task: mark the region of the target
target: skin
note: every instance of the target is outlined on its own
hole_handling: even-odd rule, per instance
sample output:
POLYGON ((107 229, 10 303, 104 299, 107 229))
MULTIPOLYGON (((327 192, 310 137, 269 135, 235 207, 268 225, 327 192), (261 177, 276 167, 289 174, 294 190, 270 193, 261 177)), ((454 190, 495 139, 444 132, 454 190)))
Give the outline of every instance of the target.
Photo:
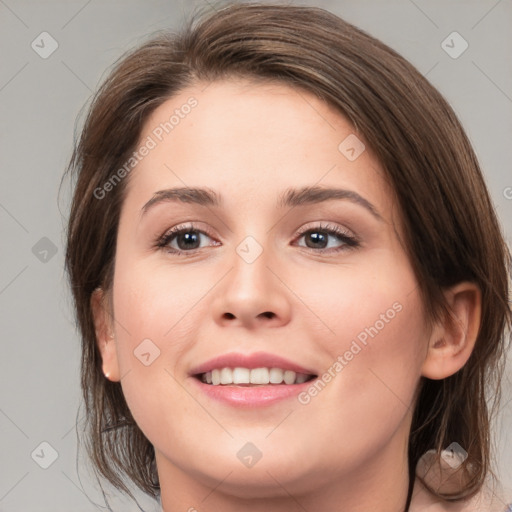
MULTIPOLYGON (((157 108, 142 130, 141 142, 193 95, 199 103, 132 171, 121 213, 110 312, 102 289, 92 296, 98 344, 109 379, 120 382, 128 404, 141 430, 155 447, 163 509, 168 512, 192 510, 234 512, 334 510, 358 511, 403 512, 407 493, 407 446, 415 391, 421 375, 438 380, 453 374, 465 364, 473 348, 480 318, 480 292, 471 283, 461 283, 445 293, 458 321, 448 318, 428 329, 415 276, 399 239, 401 221, 381 167, 365 140, 366 150, 351 162, 337 148, 355 130, 343 116, 309 93, 280 84, 258 84, 232 79, 189 87, 157 108), (272 352, 322 373, 350 348, 352 341, 397 302, 402 308, 335 377, 306 406, 291 398, 269 406, 245 410, 214 402, 198 390, 188 373, 196 365, 225 352, 272 352), (332 186, 357 192, 374 205, 382 219, 347 199, 283 209, 276 206, 277 196, 287 187, 332 186), (158 190, 187 186, 209 187, 225 197, 221 209, 178 202, 158 203, 141 218, 141 209, 158 190), (170 247, 196 253, 191 256, 173 254, 154 246, 154 240, 173 227, 192 221, 201 234, 199 249, 187 249, 176 237, 170 247), (328 245, 311 244, 310 235, 297 235, 297 231, 318 228, 320 223, 336 225, 359 239, 360 247, 349 248, 334 235, 328 235, 328 245), (235 250, 249 234, 264 250, 256 260, 248 264, 235 250), (148 367, 133 355, 138 345, 149 337, 161 353, 148 367), (246 468, 235 455, 249 441, 264 454, 252 468, 246 468)), ((435 503, 417 483, 411 510, 456 510, 435 503)))

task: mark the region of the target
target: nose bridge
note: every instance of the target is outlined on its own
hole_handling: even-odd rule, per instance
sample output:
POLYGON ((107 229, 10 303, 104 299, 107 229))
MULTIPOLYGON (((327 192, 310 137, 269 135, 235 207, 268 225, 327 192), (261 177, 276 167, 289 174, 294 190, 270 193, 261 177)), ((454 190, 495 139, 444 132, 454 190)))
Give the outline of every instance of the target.
POLYGON ((237 319, 248 327, 260 319, 269 318, 274 322, 287 321, 289 314, 289 304, 286 294, 286 289, 275 275, 276 271, 273 267, 278 266, 276 257, 273 253, 271 238, 264 231, 262 235, 247 235, 234 248, 234 253, 231 260, 231 271, 227 274, 224 286, 220 289, 216 300, 215 313, 217 320, 224 319, 237 319))
POLYGON ((262 295, 269 292, 269 288, 273 288, 273 284, 269 282, 272 277, 268 267, 271 259, 271 251, 270 244, 267 237, 263 241, 261 235, 258 237, 261 242, 253 235, 247 235, 235 248, 235 255, 233 255, 233 269, 231 277, 231 287, 240 300, 245 298, 249 300, 254 300, 262 295))

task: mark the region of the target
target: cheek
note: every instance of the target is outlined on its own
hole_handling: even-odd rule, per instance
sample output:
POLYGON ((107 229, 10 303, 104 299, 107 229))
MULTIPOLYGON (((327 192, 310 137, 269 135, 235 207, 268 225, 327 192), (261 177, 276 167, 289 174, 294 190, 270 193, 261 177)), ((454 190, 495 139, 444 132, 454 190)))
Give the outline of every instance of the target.
POLYGON ((365 265, 339 268, 331 272, 317 273, 307 278, 293 283, 294 288, 309 308, 314 311, 325 326, 325 336, 314 340, 317 345, 329 353, 332 359, 347 352, 347 360, 379 365, 383 361, 393 360, 395 364, 418 357, 420 348, 425 344, 425 329, 423 311, 416 280, 406 261, 402 262, 399 258, 378 261, 374 259, 365 265))
POLYGON ((373 287, 372 291, 373 297, 360 297, 352 296, 348 299, 337 303, 337 315, 332 315, 332 327, 335 332, 334 341, 329 344, 329 351, 333 354, 342 354, 347 361, 351 362, 357 360, 368 366, 374 365, 381 366, 384 362, 393 363, 393 367, 406 362, 410 363, 420 357, 421 348, 425 346, 425 330, 420 299, 416 296, 411 294, 407 296, 400 290, 383 290, 373 287))
POLYGON ((192 270, 187 272, 176 268, 164 268, 160 265, 155 266, 125 263, 121 261, 116 269, 116 282, 114 288, 114 300, 116 320, 123 328, 120 335, 128 335, 128 344, 132 350, 145 338, 151 339, 161 351, 173 350, 177 342, 186 338, 192 324, 197 303, 216 282, 212 279, 208 283, 208 277, 198 278, 198 273, 192 270))
POLYGON ((414 390, 419 379, 423 360, 423 352, 426 342, 421 311, 418 303, 410 298, 386 304, 380 309, 371 312, 360 325, 351 324, 351 337, 343 340, 343 346, 338 352, 341 356, 346 378, 346 390, 350 392, 365 389, 371 393, 366 397, 377 405, 394 403, 400 408, 404 404, 408 407, 413 398, 414 390))
POLYGON ((407 295, 409 288, 401 296, 397 289, 388 294, 384 288, 373 287, 374 299, 355 304, 348 300, 341 304, 337 315, 331 316, 332 326, 336 333, 335 341, 324 344, 331 362, 320 377, 325 386, 311 387, 303 397, 303 436, 314 430, 319 446, 314 448, 323 454, 321 446, 330 446, 328 458, 334 470, 339 467, 339 461, 349 461, 355 465, 365 460, 370 463, 374 454, 388 447, 398 430, 405 436, 408 431, 407 421, 413 410, 414 393, 419 382, 425 342, 423 323, 419 298, 413 293, 407 295))
POLYGON ((330 363, 324 370, 323 379, 327 384, 312 401, 326 401, 340 406, 334 414, 338 416, 338 423, 347 427, 346 436, 361 424, 367 425, 366 436, 375 427, 374 439, 382 438, 386 431, 390 435, 410 409, 421 373, 421 368, 428 341, 424 321, 423 309, 414 277, 406 269, 395 273, 390 267, 386 273, 382 269, 377 273, 368 271, 359 275, 355 272, 341 282, 332 293, 323 295, 323 308, 316 310, 332 331, 316 343, 328 356, 330 363))
POLYGON ((194 306, 200 297, 207 293, 207 285, 199 279, 180 278, 180 272, 165 272, 146 266, 125 263, 121 258, 116 268, 113 298, 116 324, 117 352, 123 391, 128 405, 141 430, 151 439, 160 428, 161 418, 157 411, 184 411, 184 394, 181 386, 173 377, 182 354, 188 347, 197 319, 194 315, 194 306))

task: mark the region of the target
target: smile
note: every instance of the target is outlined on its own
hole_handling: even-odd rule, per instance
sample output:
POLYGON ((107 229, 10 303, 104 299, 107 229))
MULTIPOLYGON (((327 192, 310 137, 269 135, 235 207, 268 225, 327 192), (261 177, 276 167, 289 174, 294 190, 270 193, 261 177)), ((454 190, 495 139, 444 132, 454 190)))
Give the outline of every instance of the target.
POLYGON ((225 367, 203 373, 196 376, 204 383, 215 386, 224 385, 242 385, 246 386, 279 385, 283 384, 287 385, 302 384, 316 377, 315 375, 300 373, 290 370, 286 370, 279 368, 254 368, 252 369, 240 367, 231 368, 225 367))

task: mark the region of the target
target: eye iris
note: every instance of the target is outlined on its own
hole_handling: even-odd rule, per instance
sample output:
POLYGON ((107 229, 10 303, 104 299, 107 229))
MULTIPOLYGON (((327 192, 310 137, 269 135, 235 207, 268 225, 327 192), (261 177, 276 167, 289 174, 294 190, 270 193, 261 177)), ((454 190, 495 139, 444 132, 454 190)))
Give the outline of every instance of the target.
POLYGON ((191 249, 189 248, 196 249, 195 244, 199 243, 199 233, 195 231, 186 231, 178 235, 177 240, 178 246, 182 249, 191 249), (186 244, 180 244, 180 241, 184 241, 186 244), (193 247, 189 244, 192 243, 193 247))
MULTIPOLYGON (((317 232, 311 232, 306 238, 306 240, 310 239, 312 240, 314 244, 318 244, 319 242, 323 245, 325 245, 326 241, 326 236, 320 232, 316 231, 317 232)), ((313 245, 313 248, 317 247, 317 245, 313 245)))

